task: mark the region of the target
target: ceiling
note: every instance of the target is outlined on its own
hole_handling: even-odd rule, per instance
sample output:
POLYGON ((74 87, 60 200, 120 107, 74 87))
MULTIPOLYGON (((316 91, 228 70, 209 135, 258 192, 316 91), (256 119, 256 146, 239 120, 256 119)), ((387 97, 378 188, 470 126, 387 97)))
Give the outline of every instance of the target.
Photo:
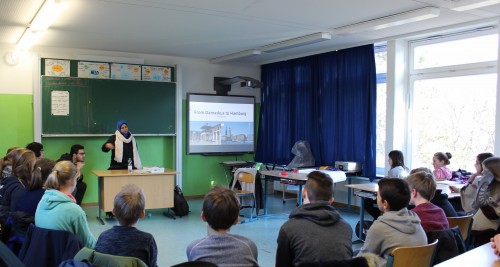
MULTIPOLYGON (((488 21, 492 21, 500 16, 500 4, 473 10, 461 12, 454 11, 449 8, 452 2, 468 0, 312 0, 306 1, 290 0, 102 0, 66 0, 68 5, 63 13, 49 29, 44 33, 35 46, 40 46, 115 51, 210 59, 318 32, 331 32, 336 28, 424 7, 431 6, 440 7, 440 17, 387 29, 354 34, 333 35, 331 40, 309 45, 236 60, 236 62, 258 64, 266 63, 321 51, 329 51, 375 41, 385 40, 395 36, 406 36, 411 33, 426 31, 430 29, 488 21)), ((0 44, 13 46, 19 39, 45 0, 0 0, 0 44)))

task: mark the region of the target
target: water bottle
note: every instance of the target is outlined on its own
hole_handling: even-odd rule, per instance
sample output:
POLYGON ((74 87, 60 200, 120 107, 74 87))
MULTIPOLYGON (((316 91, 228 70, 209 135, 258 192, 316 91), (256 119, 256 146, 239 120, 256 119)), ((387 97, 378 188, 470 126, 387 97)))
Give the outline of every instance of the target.
POLYGON ((133 168, 132 164, 132 160, 130 157, 128 160, 128 172, 131 173, 133 168))

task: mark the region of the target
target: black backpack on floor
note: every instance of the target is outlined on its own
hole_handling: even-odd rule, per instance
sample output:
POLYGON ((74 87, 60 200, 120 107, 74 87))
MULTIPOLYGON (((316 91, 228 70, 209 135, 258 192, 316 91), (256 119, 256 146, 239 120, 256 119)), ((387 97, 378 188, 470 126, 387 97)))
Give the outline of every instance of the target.
POLYGON ((174 189, 174 206, 172 210, 173 210, 176 216, 180 216, 180 217, 188 215, 189 211, 189 207, 188 203, 184 197, 181 189, 177 184, 174 189))

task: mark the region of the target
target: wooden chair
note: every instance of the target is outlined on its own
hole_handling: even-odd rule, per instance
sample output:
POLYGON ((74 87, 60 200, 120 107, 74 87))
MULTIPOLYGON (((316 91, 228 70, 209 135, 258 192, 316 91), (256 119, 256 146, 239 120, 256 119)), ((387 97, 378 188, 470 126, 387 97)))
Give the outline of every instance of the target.
POLYGON ((463 240, 467 243, 467 239, 469 238, 471 230, 472 224, 472 219, 473 215, 471 214, 469 215, 458 217, 447 217, 450 229, 451 228, 455 227, 453 226, 458 226, 462 235, 463 240))
POLYGON ((393 250, 390 254, 388 258, 386 266, 389 267, 430 267, 432 264, 438 240, 436 240, 432 243, 427 245, 422 246, 404 247, 398 247, 393 250))
POLYGON ((240 221, 243 223, 250 222, 256 220, 253 216, 254 211, 256 208, 255 185, 256 176, 257 172, 255 168, 240 168, 235 171, 234 176, 233 182, 231 188, 236 194, 240 199, 242 209, 247 207, 251 207, 250 218, 246 220, 240 221), (252 206, 244 206, 242 199, 245 197, 251 197, 252 201, 252 206), (236 182, 239 182, 241 186, 241 190, 235 188, 236 182))

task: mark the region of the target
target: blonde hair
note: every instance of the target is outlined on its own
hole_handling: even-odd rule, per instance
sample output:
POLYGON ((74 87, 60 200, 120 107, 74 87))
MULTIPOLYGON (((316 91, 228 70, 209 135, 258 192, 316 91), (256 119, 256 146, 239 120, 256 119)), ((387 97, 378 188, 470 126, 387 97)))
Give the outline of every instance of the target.
POLYGON ((68 181, 72 179, 76 179, 78 173, 77 172, 76 167, 72 162, 68 161, 61 161, 56 163, 52 171, 49 175, 45 183, 45 188, 50 189, 60 189, 60 187, 65 185, 68 181))
POLYGON ((144 194, 141 188, 133 184, 129 184, 124 186, 120 192, 115 196, 114 203, 114 213, 118 220, 122 226, 130 226, 136 223, 139 219, 145 207, 145 199, 144 194))
POLYGON ((434 196, 436 191, 437 186, 432 174, 428 173, 424 171, 420 171, 412 174, 406 179, 410 187, 410 189, 415 189, 423 198, 427 200, 431 200, 434 196))

